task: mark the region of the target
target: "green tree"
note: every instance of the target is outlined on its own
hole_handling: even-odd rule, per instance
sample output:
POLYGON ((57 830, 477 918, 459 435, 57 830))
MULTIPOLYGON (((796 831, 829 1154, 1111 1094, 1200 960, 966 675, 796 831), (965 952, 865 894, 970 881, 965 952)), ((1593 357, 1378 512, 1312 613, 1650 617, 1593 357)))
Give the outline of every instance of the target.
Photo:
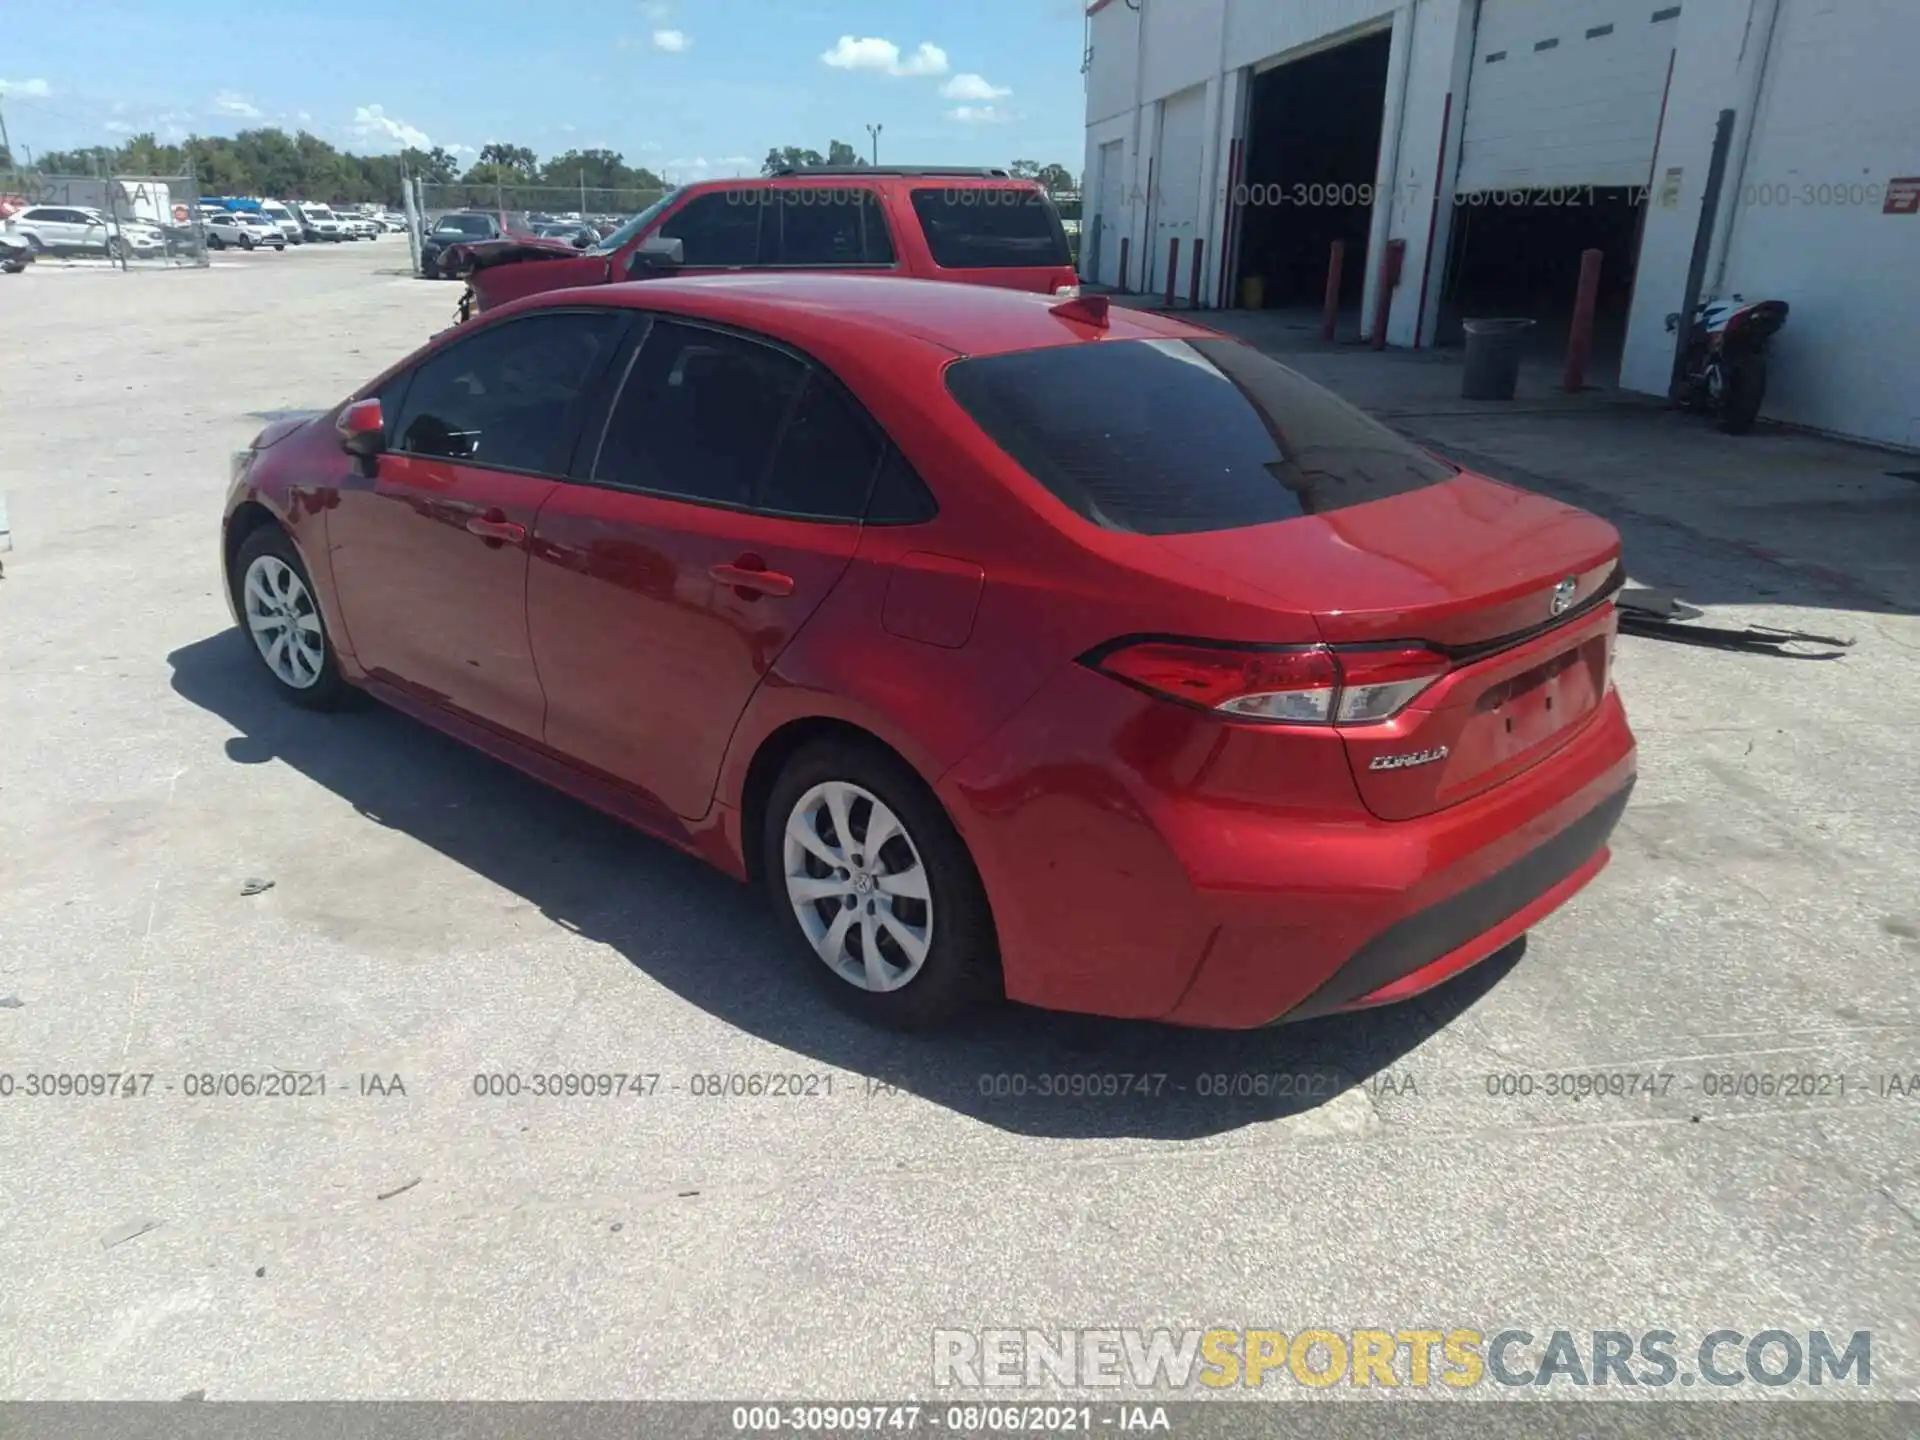
POLYGON ((792 146, 771 148, 762 166, 763 175, 772 175, 785 168, 804 168, 828 163, 820 151, 792 146))

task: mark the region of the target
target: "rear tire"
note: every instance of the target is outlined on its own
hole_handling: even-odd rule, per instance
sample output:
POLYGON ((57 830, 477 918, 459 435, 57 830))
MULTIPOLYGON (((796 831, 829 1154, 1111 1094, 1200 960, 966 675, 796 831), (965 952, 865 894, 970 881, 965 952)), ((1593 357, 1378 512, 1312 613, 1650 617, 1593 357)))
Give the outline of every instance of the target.
POLYGON ((355 693, 342 677, 310 575, 289 536, 276 525, 263 525, 244 540, 229 577, 235 605, 255 655, 281 695, 298 706, 317 711, 338 710, 351 702, 355 693))
POLYGON ((967 848, 932 791, 902 760, 876 745, 831 738, 804 747, 791 758, 769 794, 759 842, 762 879, 784 929, 802 949, 804 966, 837 1005, 872 1023, 901 1031, 942 1028, 1004 993, 995 931, 986 895, 967 848), (872 839, 881 841, 878 854, 866 850, 872 839))
POLYGON ((1724 433, 1736 435, 1749 433, 1757 421, 1764 399, 1767 377, 1765 355, 1755 354, 1743 357, 1726 368, 1720 402, 1718 428, 1724 433))

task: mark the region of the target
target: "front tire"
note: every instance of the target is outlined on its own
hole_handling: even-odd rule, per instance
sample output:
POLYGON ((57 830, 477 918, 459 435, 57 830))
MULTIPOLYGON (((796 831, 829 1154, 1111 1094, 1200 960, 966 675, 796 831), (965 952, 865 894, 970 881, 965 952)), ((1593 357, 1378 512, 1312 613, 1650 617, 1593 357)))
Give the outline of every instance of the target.
POLYGON ((810 952, 804 963, 835 1003, 872 1023, 917 1032, 944 1026, 1003 993, 996 936, 985 892, 964 843, 931 790, 904 762, 876 745, 833 739, 806 746, 792 757, 771 790, 760 837, 762 877, 784 928, 810 952))
POLYGON ((1764 399, 1767 377, 1766 359, 1761 353, 1744 356, 1726 367, 1719 403, 1719 429, 1724 433, 1736 435, 1749 433, 1757 421, 1764 399))
POLYGON ((325 711, 340 708, 351 700, 353 692, 342 677, 308 571, 287 533, 271 524, 254 531, 241 545, 230 579, 236 605, 257 657, 282 696, 303 708, 325 711))

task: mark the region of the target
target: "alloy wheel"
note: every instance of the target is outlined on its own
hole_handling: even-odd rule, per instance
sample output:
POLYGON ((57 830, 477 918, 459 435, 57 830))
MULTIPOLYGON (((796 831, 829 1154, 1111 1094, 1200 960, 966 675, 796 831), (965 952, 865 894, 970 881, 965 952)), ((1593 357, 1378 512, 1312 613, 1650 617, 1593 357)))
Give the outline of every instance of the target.
POLYGON ((324 631, 313 598, 299 575, 279 557, 267 553, 254 558, 245 575, 242 588, 246 624, 261 656, 277 680, 295 690, 307 690, 319 680, 325 660, 324 631))
POLYGON ((794 804, 784 831, 783 851, 786 893, 802 929, 822 961, 848 984, 869 992, 895 991, 913 981, 927 958, 934 934, 932 896, 921 853, 899 816, 869 790, 847 781, 829 781, 813 786, 794 804))

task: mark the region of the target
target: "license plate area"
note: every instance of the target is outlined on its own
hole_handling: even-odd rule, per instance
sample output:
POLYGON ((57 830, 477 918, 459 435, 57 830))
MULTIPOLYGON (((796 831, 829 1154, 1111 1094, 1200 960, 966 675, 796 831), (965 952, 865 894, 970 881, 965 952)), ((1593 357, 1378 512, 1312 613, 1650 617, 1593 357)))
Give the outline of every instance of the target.
POLYGON ((1496 765, 1522 756, 1593 713, 1604 692, 1607 660, 1605 636, 1596 636, 1525 671, 1491 685, 1475 700, 1473 724, 1481 766, 1496 765))

